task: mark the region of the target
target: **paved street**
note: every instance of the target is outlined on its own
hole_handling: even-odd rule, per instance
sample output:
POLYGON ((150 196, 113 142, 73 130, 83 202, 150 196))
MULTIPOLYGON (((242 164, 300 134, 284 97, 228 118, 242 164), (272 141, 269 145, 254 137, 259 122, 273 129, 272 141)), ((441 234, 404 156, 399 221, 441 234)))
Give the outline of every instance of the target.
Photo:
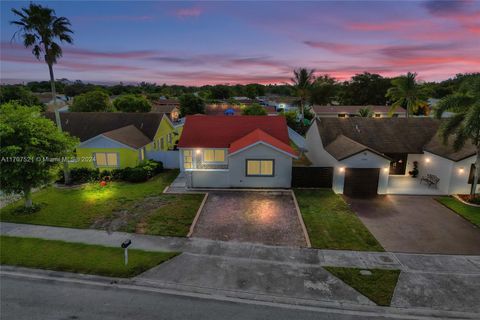
POLYGON ((165 294, 107 287, 99 287, 41 280, 37 280, 1 277, 1 320, 7 320, 82 319, 97 320, 132 319, 139 320, 156 319, 180 320, 195 319, 221 320, 230 319, 258 319, 269 320, 311 319, 320 320, 327 319, 348 320, 389 319, 389 317, 368 315, 362 316, 316 311, 310 311, 297 308, 286 308, 254 304, 215 300, 165 294))

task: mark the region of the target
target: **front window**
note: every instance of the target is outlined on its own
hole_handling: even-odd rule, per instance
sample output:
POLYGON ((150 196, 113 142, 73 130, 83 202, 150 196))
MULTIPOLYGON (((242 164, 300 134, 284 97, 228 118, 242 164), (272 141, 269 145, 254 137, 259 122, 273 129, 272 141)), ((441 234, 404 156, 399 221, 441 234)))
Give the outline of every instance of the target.
POLYGON ((164 140, 163 136, 160 140, 160 149, 163 150, 164 148, 164 140))
POLYGON ((101 152, 99 153, 94 153, 95 163, 96 167, 117 167, 118 165, 118 154, 116 153, 105 153, 101 152))
POLYGON ((246 171, 246 175, 249 176, 273 176, 274 172, 274 160, 247 160, 246 171))
POLYGON ((224 162, 225 160, 225 151, 220 149, 207 149, 203 151, 203 158, 204 162, 212 162, 217 163, 224 162))
POLYGON ((192 150, 185 150, 183 151, 184 161, 184 168, 187 169, 192 169, 193 167, 193 159, 192 150))

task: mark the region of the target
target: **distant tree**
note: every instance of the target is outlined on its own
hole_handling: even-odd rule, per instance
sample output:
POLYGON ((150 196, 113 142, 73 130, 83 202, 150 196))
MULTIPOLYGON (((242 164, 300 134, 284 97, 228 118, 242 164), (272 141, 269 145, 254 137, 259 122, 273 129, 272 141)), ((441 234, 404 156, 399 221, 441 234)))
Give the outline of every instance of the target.
POLYGON ((195 114, 201 114, 205 113, 205 104, 203 100, 199 97, 196 96, 192 94, 185 94, 180 97, 180 110, 181 116, 183 116, 195 114))
POLYGON ((304 112, 305 104, 310 95, 310 91, 314 80, 314 74, 315 70, 309 70, 305 68, 302 68, 294 70, 294 76, 291 80, 295 89, 295 94, 299 99, 300 111, 302 120, 304 116, 304 112))
POLYGON ((372 105, 386 105, 386 98, 385 96, 388 89, 392 86, 389 78, 385 78, 380 75, 365 72, 363 73, 354 75, 350 81, 345 81, 339 88, 338 96, 341 104, 346 105, 357 105, 361 106, 372 105))
POLYGON ((140 95, 126 94, 120 96, 113 101, 113 104, 116 110, 126 112, 150 112, 152 106, 151 105, 148 99, 140 95))
POLYGON ((90 92, 88 91, 100 90, 100 87, 92 84, 86 84, 79 80, 78 80, 74 82, 75 83, 65 85, 64 90, 64 94, 68 97, 74 97, 83 93, 90 92))
POLYGON ((12 11, 19 19, 11 22, 11 24, 18 26, 19 30, 14 35, 19 35, 23 38, 23 43, 26 48, 32 48, 33 55, 39 60, 42 55, 49 69, 52 97, 55 104, 56 100, 56 92, 53 66, 62 55, 62 50, 57 41, 68 43, 73 43, 72 33, 74 32, 70 29, 71 23, 66 17, 57 17, 54 10, 50 8, 42 6, 38 4, 30 3, 28 7, 20 10, 12 9, 12 11))
POLYGON ((360 108, 358 111, 359 116, 362 117, 372 117, 373 115, 373 111, 368 107, 363 107, 365 108, 360 108))
POLYGON ((75 112, 109 112, 114 111, 109 97, 104 91, 96 90, 85 93, 79 95, 74 98, 73 103, 70 107, 70 111, 75 112))
POLYGON ((25 200, 25 207, 32 208, 31 188, 39 187, 50 181, 52 170, 60 165, 60 161, 48 161, 46 160, 71 156, 78 140, 58 130, 53 122, 40 116, 39 109, 35 107, 23 106, 16 103, 10 103, 0 106, 0 139, 1 143, 0 154, 1 165, 0 170, 0 189, 6 193, 23 193, 25 200), (16 157, 22 161, 10 161, 16 157))
POLYGON ((335 98, 337 91, 338 84, 337 84, 336 80, 328 75, 324 75, 316 78, 311 88, 310 99, 310 103, 318 105, 327 105, 332 103, 335 98))
POLYGON ((455 115, 445 119, 441 126, 440 131, 443 137, 445 144, 448 144, 449 137, 452 137, 453 146, 456 151, 460 150, 468 141, 476 147, 476 155, 475 168, 471 192, 472 195, 476 193, 478 180, 480 176, 480 77, 466 81, 457 92, 447 96, 440 101, 435 112, 436 118, 441 118, 444 111, 450 111, 455 113, 455 115))
POLYGON ((267 115, 265 108, 258 104, 254 103, 253 104, 245 106, 242 110, 242 115, 258 115, 262 116, 267 115))
POLYGON ((244 89, 245 94, 244 95, 249 98, 252 99, 254 99, 259 96, 263 96, 265 93, 265 91, 264 86, 263 86, 259 84, 246 84, 248 85, 244 86, 245 90, 244 89))
POLYGON ((389 88, 386 95, 393 103, 390 109, 390 113, 394 112, 399 108, 404 108, 406 111, 406 116, 407 118, 414 113, 417 112, 419 107, 426 103, 427 103, 428 95, 426 88, 419 85, 416 80, 417 73, 408 72, 407 75, 398 77, 392 80, 391 82, 393 86, 389 88))
POLYGON ((0 104, 4 104, 9 102, 13 102, 15 101, 22 105, 27 106, 36 106, 40 107, 43 112, 45 109, 45 104, 41 103, 37 96, 34 95, 30 90, 23 86, 19 85, 7 85, 0 87, 0 104))
POLYGON ((217 85, 215 86, 210 87, 211 97, 213 99, 221 100, 225 100, 231 97, 231 94, 230 87, 226 85, 217 85))

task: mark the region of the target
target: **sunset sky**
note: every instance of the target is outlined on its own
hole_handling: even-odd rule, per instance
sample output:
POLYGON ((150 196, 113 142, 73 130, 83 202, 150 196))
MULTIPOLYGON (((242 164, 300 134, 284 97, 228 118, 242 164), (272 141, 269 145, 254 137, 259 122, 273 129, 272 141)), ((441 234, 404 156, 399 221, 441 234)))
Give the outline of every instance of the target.
MULTIPOLYGON (((64 56, 55 67, 56 78, 110 83, 143 81, 172 84, 198 85, 222 83, 283 83, 289 81, 293 68, 306 67, 315 69, 318 74, 328 74, 341 80, 347 79, 354 74, 365 71, 391 76, 414 70, 422 80, 442 80, 453 76, 457 73, 480 71, 480 1, 363 1, 281 2, 176 2, 104 1, 100 2, 74 1, 39 2, 55 9, 58 16, 70 18, 74 32, 74 45, 64 45, 64 56)), ((35 59, 29 50, 23 47, 20 39, 11 40, 16 28, 8 22, 15 18, 9 9, 27 6, 29 2, 13 1, 1 1, 1 82, 39 80, 48 80, 47 66, 35 59)))

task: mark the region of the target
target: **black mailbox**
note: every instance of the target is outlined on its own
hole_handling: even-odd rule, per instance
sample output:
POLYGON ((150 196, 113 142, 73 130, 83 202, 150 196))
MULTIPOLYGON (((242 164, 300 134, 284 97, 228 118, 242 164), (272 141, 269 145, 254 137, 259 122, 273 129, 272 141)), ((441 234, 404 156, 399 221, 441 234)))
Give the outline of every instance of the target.
POLYGON ((127 248, 131 245, 132 241, 129 239, 128 239, 124 241, 121 245, 122 248, 127 248))

